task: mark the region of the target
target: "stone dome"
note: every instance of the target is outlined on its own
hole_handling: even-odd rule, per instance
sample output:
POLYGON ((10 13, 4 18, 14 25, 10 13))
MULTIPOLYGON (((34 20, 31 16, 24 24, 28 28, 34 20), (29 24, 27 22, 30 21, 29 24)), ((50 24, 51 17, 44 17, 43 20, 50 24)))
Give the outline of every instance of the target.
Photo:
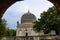
POLYGON ((21 23, 29 22, 33 22, 37 20, 36 19, 35 15, 34 15, 28 11, 28 12, 24 14, 21 18, 21 23))

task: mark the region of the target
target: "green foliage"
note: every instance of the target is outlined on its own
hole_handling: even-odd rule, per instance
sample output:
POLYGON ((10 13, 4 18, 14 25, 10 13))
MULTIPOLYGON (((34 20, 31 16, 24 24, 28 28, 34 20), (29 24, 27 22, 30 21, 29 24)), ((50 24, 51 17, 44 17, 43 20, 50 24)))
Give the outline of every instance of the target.
POLYGON ((16 30, 11 29, 7 28, 7 35, 5 36, 16 36, 16 30))
POLYGON ((34 30, 34 31, 38 32, 42 32, 40 31, 42 30, 38 21, 36 21, 34 27, 33 26, 34 30))
POLYGON ((6 21, 7 20, 3 19, 1 21, 0 33, 0 38, 6 36, 15 36, 16 34, 16 30, 12 29, 9 29, 7 26, 6 21))
POLYGON ((6 22, 4 18, 2 21, 1 19, 1 23, 0 32, 0 37, 6 36, 6 22))
POLYGON ((40 16, 41 18, 40 17, 36 23, 35 21, 35 24, 33 28, 35 31, 40 32, 42 30, 45 32, 43 33, 48 33, 52 30, 55 30, 57 34, 60 32, 60 15, 59 17, 57 9, 53 6, 53 7, 48 9, 46 13, 44 10, 43 14, 42 12, 40 16), (37 22, 38 22, 38 23, 37 24, 37 22))

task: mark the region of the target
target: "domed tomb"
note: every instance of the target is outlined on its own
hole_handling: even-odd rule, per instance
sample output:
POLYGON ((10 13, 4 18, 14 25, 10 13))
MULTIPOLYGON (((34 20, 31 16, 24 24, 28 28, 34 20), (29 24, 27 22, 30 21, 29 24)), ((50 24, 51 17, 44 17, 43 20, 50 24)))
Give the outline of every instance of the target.
POLYGON ((24 14, 21 18, 21 23, 20 25, 18 21, 17 24, 17 29, 16 36, 26 36, 26 32, 28 35, 29 36, 37 36, 39 34, 34 32, 36 31, 33 30, 33 27, 34 23, 32 23, 36 21, 36 19, 35 15, 34 15, 28 11, 28 12, 24 14))
POLYGON ((21 18, 21 23, 33 22, 37 20, 36 19, 35 15, 34 15, 28 11, 28 12, 24 14, 21 18))

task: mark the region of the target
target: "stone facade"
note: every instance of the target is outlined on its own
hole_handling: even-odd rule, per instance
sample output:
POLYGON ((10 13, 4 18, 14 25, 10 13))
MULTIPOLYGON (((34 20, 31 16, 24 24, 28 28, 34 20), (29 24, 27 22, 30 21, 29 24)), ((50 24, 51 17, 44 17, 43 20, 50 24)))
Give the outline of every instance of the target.
POLYGON ((28 13, 25 13, 21 18, 21 23, 20 25, 18 21, 17 24, 17 32, 16 36, 25 36, 27 32, 28 37, 29 36, 35 36, 39 34, 37 32, 36 34, 33 30, 33 26, 34 24, 32 23, 36 21, 36 19, 35 15, 31 14, 28 10, 28 13))

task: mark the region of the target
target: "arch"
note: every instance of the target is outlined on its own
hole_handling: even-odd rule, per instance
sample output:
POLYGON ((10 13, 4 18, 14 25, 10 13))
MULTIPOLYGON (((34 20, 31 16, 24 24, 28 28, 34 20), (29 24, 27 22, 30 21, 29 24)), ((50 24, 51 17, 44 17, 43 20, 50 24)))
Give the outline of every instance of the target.
POLYGON ((23 1, 21 0, 3 0, 5 1, 1 0, 0 1, 0 27, 1 25, 1 19, 5 11, 13 4, 18 1, 23 1))
MULTIPOLYGON (((1 21, 1 17, 2 17, 4 13, 7 9, 9 7, 13 4, 18 1, 23 1, 21 0, 3 0, 5 1, 0 0, 0 19, 1 21)), ((60 13, 60 0, 47 0, 53 3, 57 8, 60 13)))
POLYGON ((5 1, 0 0, 0 18, 1 18, 6 10, 13 4, 18 1, 22 1, 20 0, 3 0, 5 1))
POLYGON ((60 0, 47 0, 49 1, 55 5, 59 13, 60 13, 60 0))
MULTIPOLYGON (((0 1, 0 22, 1 22, 1 18, 6 10, 13 4, 18 1, 23 1, 21 0, 3 0, 5 1, 1 0, 0 1)), ((60 0, 47 0, 53 3, 57 8, 60 14, 60 0)), ((1 27, 1 23, 0 24, 1 27)))

